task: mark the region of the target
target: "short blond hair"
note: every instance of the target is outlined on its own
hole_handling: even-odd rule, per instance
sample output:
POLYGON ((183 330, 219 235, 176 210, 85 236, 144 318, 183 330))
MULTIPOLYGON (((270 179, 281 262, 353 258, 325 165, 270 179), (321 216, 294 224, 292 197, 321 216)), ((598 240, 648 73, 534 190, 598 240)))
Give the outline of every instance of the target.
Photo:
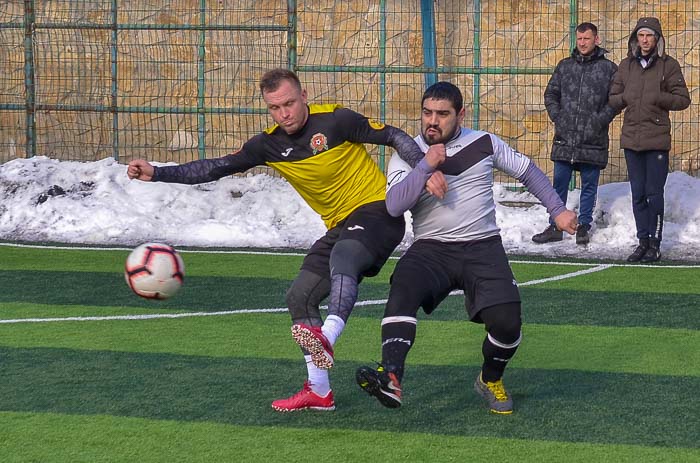
POLYGON ((275 68, 264 73, 260 80, 259 86, 261 93, 271 92, 277 90, 282 82, 286 80, 292 82, 301 92, 302 88, 301 83, 297 75, 291 70, 284 68, 275 68))

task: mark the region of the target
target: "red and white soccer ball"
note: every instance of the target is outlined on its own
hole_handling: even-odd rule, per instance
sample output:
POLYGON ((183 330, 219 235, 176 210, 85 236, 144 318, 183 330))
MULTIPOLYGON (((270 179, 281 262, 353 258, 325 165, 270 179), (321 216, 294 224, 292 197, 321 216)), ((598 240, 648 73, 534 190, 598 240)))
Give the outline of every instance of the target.
POLYGON ((145 243, 134 249, 127 258, 125 266, 125 278, 132 291, 142 297, 152 299, 167 299, 176 294, 182 285, 184 277, 184 264, 182 259, 175 249, 169 245, 158 243, 145 243))

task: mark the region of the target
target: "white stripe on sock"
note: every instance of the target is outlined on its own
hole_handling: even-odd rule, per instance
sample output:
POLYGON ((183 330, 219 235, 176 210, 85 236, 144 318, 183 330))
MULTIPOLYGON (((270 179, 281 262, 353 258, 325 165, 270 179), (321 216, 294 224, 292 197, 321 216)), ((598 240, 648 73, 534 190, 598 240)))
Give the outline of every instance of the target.
POLYGON ((395 316, 393 317, 387 317, 383 318, 381 324, 382 326, 386 324, 393 323, 410 323, 416 325, 418 320, 414 317, 402 316, 395 316))
POLYGON ((505 349, 512 349, 516 347, 520 344, 522 337, 522 332, 520 332, 519 337, 514 343, 510 344, 506 344, 502 343, 494 338, 490 333, 487 333, 487 336, 490 342, 497 347, 505 349))

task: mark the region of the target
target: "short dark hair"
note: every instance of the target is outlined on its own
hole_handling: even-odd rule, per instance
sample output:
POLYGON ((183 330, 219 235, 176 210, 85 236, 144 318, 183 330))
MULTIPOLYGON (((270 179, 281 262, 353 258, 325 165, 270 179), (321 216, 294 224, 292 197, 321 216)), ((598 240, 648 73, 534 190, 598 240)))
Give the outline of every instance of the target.
POLYGON ((296 74, 291 70, 284 68, 275 68, 264 73, 260 80, 259 86, 261 93, 276 91, 284 79, 290 81, 300 90, 302 90, 301 82, 296 74))
POLYGON ((451 83, 444 81, 440 81, 430 86, 424 93, 421 102, 421 108, 426 99, 449 100, 458 114, 463 108, 463 97, 461 92, 458 87, 451 83))
POLYGON ((590 22, 584 22, 580 24, 576 27, 576 32, 583 33, 589 30, 592 31, 594 36, 598 36, 598 29, 596 25, 590 22))

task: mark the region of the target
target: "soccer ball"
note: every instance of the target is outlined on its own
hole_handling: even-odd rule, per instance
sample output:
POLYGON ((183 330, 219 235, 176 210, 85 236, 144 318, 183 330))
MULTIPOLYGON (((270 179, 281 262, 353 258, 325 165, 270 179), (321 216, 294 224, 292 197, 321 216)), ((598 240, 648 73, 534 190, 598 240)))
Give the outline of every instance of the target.
POLYGON ((177 293, 183 283, 184 275, 184 264, 182 259, 175 249, 169 245, 158 243, 145 243, 134 249, 127 258, 125 266, 125 280, 134 293, 142 297, 150 299, 168 299, 177 293))

